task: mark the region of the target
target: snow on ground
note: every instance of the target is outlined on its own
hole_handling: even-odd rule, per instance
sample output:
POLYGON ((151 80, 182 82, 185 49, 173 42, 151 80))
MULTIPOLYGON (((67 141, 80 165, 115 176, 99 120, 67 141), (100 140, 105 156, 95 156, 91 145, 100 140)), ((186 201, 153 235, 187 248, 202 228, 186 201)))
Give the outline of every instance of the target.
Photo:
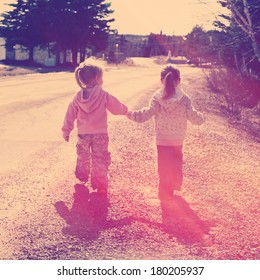
POLYGON ((134 57, 130 57, 132 58, 127 58, 124 63, 125 64, 129 66, 146 67, 151 67, 158 66, 158 62, 157 64, 158 58, 155 57, 153 58, 134 57))

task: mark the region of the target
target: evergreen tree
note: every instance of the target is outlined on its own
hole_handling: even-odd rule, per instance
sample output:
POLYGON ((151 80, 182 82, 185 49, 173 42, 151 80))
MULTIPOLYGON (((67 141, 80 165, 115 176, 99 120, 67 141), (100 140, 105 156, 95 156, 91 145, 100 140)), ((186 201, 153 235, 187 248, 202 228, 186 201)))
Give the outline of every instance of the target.
POLYGON ((192 30, 186 37, 185 46, 185 54, 188 59, 193 63, 198 66, 201 62, 207 62, 211 60, 214 55, 213 54, 211 46, 211 37, 206 31, 205 32, 201 26, 196 25, 192 30))
POLYGON ((230 10, 230 15, 221 15, 228 23, 227 25, 220 21, 216 21, 215 25, 228 35, 229 39, 226 43, 225 41, 226 48, 233 52, 234 62, 237 69, 241 69, 243 71, 247 74, 251 71, 255 72, 255 74, 259 76, 259 72, 260 56, 260 13, 260 2, 253 0, 223 0, 218 2, 223 6, 230 10))
POLYGON ((12 44, 20 44, 26 46, 30 53, 30 60, 33 61, 33 50, 36 45, 52 42, 55 42, 59 51, 71 50, 73 55, 73 64, 77 65, 77 55, 80 50, 83 60, 86 47, 91 47, 94 53, 104 49, 107 45, 108 35, 110 31, 109 23, 114 20, 106 18, 113 12, 110 8, 111 4, 102 0, 17 0, 17 4, 9 4, 14 8, 13 11, 3 14, 3 20, 1 23, 1 36, 6 38, 12 44))
POLYGON ((26 1, 22 0, 18 0, 16 4, 10 4, 14 9, 10 12, 3 14, 4 18, 2 22, 1 32, 1 36, 6 38, 8 46, 12 46, 18 44, 23 45, 28 48, 29 52, 29 59, 32 63, 33 59, 33 53, 34 47, 38 45, 46 42, 44 36, 44 26, 46 21, 46 17, 44 13, 46 6, 46 0, 30 0, 26 1))
POLYGON ((90 47, 94 53, 98 52, 106 48, 107 45, 108 35, 110 31, 109 24, 114 19, 106 19, 113 11, 109 9, 111 4, 107 3, 103 0, 76 0, 72 1, 64 0, 49 0, 49 4, 51 8, 49 16, 52 36, 56 42, 59 49, 63 51, 69 49, 72 51, 73 59, 73 64, 77 65, 77 55, 79 51, 81 54, 81 60, 83 60, 86 48, 90 47))

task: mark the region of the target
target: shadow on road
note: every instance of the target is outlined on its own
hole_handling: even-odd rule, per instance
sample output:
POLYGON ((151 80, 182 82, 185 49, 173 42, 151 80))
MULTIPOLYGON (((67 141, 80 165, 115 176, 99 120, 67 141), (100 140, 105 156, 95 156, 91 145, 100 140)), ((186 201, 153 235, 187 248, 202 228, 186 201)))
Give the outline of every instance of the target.
POLYGON ((100 200, 96 193, 90 194, 88 190, 84 185, 77 184, 73 187, 75 188, 74 197, 74 201, 70 210, 63 201, 59 201, 54 204, 55 208, 58 213, 66 222, 68 226, 63 229, 63 233, 72 235, 85 240, 93 240, 98 238, 101 230, 105 230, 110 228, 123 226, 131 223, 132 219, 127 217, 119 220, 107 220, 108 210, 109 205, 107 201, 100 200))
POLYGON ((160 205, 162 213, 162 224, 164 231, 172 235, 178 239, 181 243, 188 244, 192 244, 202 242, 204 235, 208 235, 210 230, 209 223, 201 220, 194 211, 190 208, 189 204, 185 200, 185 199, 180 196, 175 196, 173 200, 167 201, 161 201, 160 205))
POLYGON ((63 233, 72 235, 85 240, 93 240, 98 238, 102 230, 129 225, 134 221, 136 221, 156 227, 174 237, 180 242, 184 244, 192 244, 202 242, 204 236, 209 234, 209 223, 201 220, 191 208, 184 198, 177 196, 170 200, 161 200, 160 204, 162 216, 162 222, 153 222, 144 218, 136 217, 127 217, 117 220, 107 220, 108 210, 108 203, 103 201, 94 193, 90 194, 87 188, 83 185, 79 185, 75 185, 74 201, 70 210, 63 201, 56 202, 55 207, 60 216, 65 220, 68 226, 63 229, 63 233))
POLYGON ((185 200, 185 199, 179 196, 176 196, 170 200, 161 200, 160 204, 162 216, 162 223, 150 221, 144 218, 134 218, 138 221, 160 229, 164 232, 168 233, 169 235, 176 238, 180 242, 187 245, 192 244, 203 242, 204 236, 209 234, 210 227, 209 222, 203 221, 199 218, 195 212, 191 209, 189 205, 185 200))

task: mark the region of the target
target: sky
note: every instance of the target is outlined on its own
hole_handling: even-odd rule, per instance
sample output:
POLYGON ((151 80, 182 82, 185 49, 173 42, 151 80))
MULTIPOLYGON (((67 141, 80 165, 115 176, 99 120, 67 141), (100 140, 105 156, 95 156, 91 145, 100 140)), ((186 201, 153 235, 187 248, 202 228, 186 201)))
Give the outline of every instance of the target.
MULTIPOLYGON (((162 32, 167 35, 185 35, 189 33, 195 25, 201 25, 206 31, 214 28, 212 24, 218 14, 225 11, 216 0, 107 0, 105 1, 111 3, 111 9, 115 11, 111 16, 116 20, 110 24, 111 28, 117 29, 119 34, 125 34, 148 35, 151 33, 158 33, 162 32)), ((1 0, 0 7, 0 13, 11 9, 3 3, 13 3, 18 1, 12 0, 1 0)))
POLYGON ((216 0, 136 0, 110 0, 112 9, 114 10, 113 16, 116 21, 110 26, 118 30, 119 34, 135 34, 146 35, 152 33, 160 33, 160 31, 168 35, 185 35, 190 32, 195 25, 201 25, 207 30, 214 28, 212 24, 216 16, 224 10, 216 0))

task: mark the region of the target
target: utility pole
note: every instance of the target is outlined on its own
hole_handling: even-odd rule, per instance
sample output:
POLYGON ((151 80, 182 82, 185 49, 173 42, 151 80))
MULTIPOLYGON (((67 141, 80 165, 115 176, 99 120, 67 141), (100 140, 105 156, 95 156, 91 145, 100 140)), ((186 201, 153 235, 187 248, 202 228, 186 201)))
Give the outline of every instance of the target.
POLYGON ((115 46, 116 46, 116 53, 115 51, 116 59, 116 66, 118 66, 118 56, 119 54, 118 49, 119 45, 117 42, 115 46))

